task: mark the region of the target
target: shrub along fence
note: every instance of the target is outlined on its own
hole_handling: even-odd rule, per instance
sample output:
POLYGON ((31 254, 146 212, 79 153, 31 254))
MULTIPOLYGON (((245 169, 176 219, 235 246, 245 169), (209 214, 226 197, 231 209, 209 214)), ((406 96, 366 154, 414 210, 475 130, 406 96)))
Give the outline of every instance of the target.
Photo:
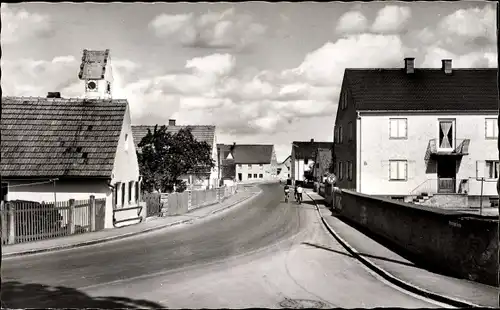
POLYGON ((217 188, 204 190, 188 190, 181 193, 168 193, 163 194, 155 193, 146 193, 142 196, 147 204, 147 217, 167 215, 168 216, 184 214, 192 210, 202 207, 218 203, 231 196, 237 192, 237 186, 225 186, 217 188))
POLYGON ((1 213, 1 236, 2 244, 10 244, 37 241, 47 239, 100 230, 104 228, 104 218, 100 212, 105 206, 105 199, 94 199, 94 195, 87 200, 75 200, 52 202, 38 202, 17 200, 13 201, 1 202, 0 215, 1 213))

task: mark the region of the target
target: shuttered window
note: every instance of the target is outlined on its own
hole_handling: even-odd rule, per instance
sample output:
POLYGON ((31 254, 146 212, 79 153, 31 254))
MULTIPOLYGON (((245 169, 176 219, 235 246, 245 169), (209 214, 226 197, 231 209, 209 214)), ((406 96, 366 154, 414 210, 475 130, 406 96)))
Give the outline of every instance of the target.
POLYGON ((389 129, 390 135, 389 135, 391 139, 406 139, 407 137, 407 119, 403 118, 399 118, 397 119, 394 118, 389 120, 389 129))
POLYGON ((408 165, 406 160, 390 160, 389 163, 389 179, 391 180, 406 181, 407 179, 407 167, 408 165))
POLYGON ((498 137, 498 132, 497 119, 495 118, 487 118, 485 122, 485 137, 488 139, 497 139, 498 137))

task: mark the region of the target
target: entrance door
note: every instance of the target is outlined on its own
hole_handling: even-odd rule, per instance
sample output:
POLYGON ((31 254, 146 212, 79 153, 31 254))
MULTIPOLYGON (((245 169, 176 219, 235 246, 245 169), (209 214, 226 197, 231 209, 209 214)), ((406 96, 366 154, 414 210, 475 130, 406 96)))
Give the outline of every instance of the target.
POLYGON ((439 193, 456 193, 456 159, 452 156, 440 156, 437 161, 438 190, 439 193))
POLYGON ((242 181, 242 173, 238 173, 238 180, 241 181, 242 181))

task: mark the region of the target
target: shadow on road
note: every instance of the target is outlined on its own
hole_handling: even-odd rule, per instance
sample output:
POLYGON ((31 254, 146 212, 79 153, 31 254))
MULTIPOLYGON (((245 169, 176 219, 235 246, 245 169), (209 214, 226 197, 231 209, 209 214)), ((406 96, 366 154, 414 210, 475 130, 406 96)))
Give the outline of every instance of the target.
MULTIPOLYGON (((404 265, 412 267, 419 268, 419 267, 412 263, 405 262, 388 258, 372 255, 371 254, 359 253, 360 256, 367 257, 375 259, 382 260, 390 262, 404 265)), ((337 253, 337 254, 341 254, 346 256, 353 257, 351 254, 339 251, 326 247, 306 242, 302 242, 302 245, 303 244, 321 249, 337 253)))
POLYGON ((150 301, 120 297, 93 297, 75 289, 61 286, 56 287, 40 284, 26 283, 26 284, 15 281, 1 282, 1 293, 2 309, 43 308, 84 308, 107 309, 128 308, 155 309, 166 308, 161 305, 150 301))

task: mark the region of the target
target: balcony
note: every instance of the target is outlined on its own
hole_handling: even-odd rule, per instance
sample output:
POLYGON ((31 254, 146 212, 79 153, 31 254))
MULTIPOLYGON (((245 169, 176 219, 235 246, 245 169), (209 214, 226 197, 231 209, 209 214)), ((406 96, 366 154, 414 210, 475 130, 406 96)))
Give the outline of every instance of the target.
POLYGON ((455 146, 450 149, 444 149, 438 148, 437 143, 437 139, 431 139, 429 141, 425 156, 426 161, 435 156, 464 156, 469 154, 468 152, 470 141, 470 139, 455 139, 453 144, 455 146))

